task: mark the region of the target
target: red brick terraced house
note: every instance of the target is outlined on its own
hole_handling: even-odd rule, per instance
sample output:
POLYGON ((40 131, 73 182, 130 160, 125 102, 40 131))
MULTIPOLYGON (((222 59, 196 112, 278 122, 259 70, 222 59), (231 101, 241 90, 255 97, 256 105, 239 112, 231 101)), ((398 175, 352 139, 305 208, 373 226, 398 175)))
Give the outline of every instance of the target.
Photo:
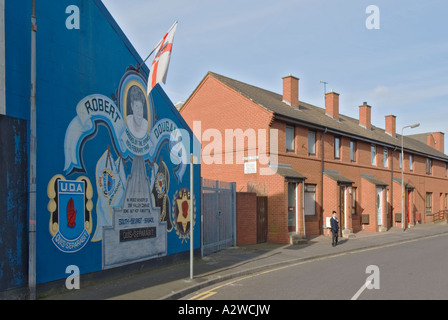
POLYGON ((448 156, 444 154, 444 133, 438 132, 403 137, 404 156, 401 160, 401 136, 396 131, 396 117, 392 115, 385 116, 385 130, 371 124, 372 107, 365 102, 359 108, 359 118, 355 119, 339 113, 339 94, 331 91, 325 95, 325 107, 321 108, 299 100, 299 79, 291 75, 283 77, 283 94, 274 93, 209 71, 179 111, 202 144, 202 178, 236 182, 236 189, 240 192, 254 192, 268 198, 267 241, 278 243, 290 243, 293 237, 305 237, 328 234, 329 220, 333 210, 337 212, 343 235, 347 236, 361 230, 386 231, 390 228, 432 222, 432 214, 448 208, 448 183, 447 170, 448 156), (401 220, 401 165, 404 170, 404 221, 401 220))

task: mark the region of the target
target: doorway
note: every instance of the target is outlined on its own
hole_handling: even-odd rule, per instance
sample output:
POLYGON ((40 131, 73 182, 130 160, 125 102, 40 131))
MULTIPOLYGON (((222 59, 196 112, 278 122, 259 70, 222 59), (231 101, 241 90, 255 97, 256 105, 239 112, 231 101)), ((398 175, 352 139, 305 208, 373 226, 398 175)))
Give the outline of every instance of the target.
POLYGON ((412 207, 411 204, 411 190, 407 190, 406 195, 406 200, 407 208, 406 213, 407 211, 408 224, 412 223, 411 222, 412 207))
POLYGON ((295 232, 296 230, 296 205, 297 183, 290 183, 292 182, 288 183, 288 231, 291 232, 295 232))
POLYGON ((382 196, 383 192, 383 188, 379 188, 377 187, 376 191, 377 196, 376 197, 377 215, 377 226, 382 226, 383 222, 383 198, 382 196))

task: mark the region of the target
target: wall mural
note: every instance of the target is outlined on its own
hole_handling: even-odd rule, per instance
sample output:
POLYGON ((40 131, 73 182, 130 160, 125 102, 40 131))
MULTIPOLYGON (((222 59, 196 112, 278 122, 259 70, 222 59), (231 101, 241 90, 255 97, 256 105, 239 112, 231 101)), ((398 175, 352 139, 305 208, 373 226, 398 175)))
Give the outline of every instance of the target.
POLYGON ((76 104, 76 113, 66 129, 64 141, 64 164, 63 173, 54 174, 47 185, 49 233, 54 246, 65 254, 71 254, 81 251, 90 243, 99 243, 101 250, 101 269, 106 269, 130 263, 168 255, 168 234, 172 233, 180 244, 186 243, 190 236, 190 205, 194 206, 194 218, 196 218, 196 206, 195 197, 190 195, 189 186, 189 175, 185 178, 187 166, 185 159, 188 151, 181 139, 173 139, 173 134, 178 128, 176 121, 168 116, 160 118, 158 108, 167 106, 156 106, 151 94, 146 95, 146 79, 131 66, 123 76, 119 86, 112 98, 99 94, 88 95, 76 104), (96 166, 86 167, 84 161, 89 155, 84 152, 86 143, 95 143, 98 124, 106 127, 110 136, 110 143, 106 145, 102 143, 95 146, 102 156, 96 160, 96 166), (161 155, 164 149, 165 158, 161 155))

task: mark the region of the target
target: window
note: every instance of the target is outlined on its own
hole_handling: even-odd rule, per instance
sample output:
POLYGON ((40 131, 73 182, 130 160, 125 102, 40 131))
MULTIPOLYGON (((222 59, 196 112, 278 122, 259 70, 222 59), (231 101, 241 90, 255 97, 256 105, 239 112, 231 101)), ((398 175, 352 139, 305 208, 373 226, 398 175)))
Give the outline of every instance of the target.
POLYGON ((383 166, 387 168, 388 166, 388 149, 386 148, 384 148, 383 153, 383 166))
POLYGON ((412 171, 413 171, 413 156, 411 155, 409 155, 409 170, 412 171))
POLYGON ((305 215, 315 215, 316 213, 316 185, 309 184, 305 184, 304 197, 304 211, 305 215))
POLYGON ((356 141, 352 140, 350 142, 350 158, 352 162, 355 162, 356 160, 356 141))
POLYGON ((399 167, 401 170, 402 166, 402 154, 400 151, 399 156, 399 167))
POLYGON ((335 137, 334 140, 334 155, 335 159, 340 159, 340 137, 335 137))
POLYGON ((315 131, 308 131, 308 150, 309 154, 314 155, 316 154, 316 135, 315 131))
POLYGON ((356 192, 357 188, 353 187, 351 187, 350 190, 351 200, 352 204, 352 208, 351 210, 353 215, 357 214, 356 213, 356 192))
POLYGON ((293 151, 296 149, 294 148, 295 142, 294 144, 295 138, 294 127, 290 126, 286 126, 286 150, 289 151, 293 151))
POLYGON ((426 160, 426 174, 432 174, 432 160, 428 158, 426 160))
POLYGON ((431 214, 432 212, 432 194, 431 192, 427 192, 426 195, 426 201, 425 205, 426 209, 426 214, 431 214))
POLYGON ((371 145, 371 163, 372 165, 376 165, 376 147, 375 145, 371 145))

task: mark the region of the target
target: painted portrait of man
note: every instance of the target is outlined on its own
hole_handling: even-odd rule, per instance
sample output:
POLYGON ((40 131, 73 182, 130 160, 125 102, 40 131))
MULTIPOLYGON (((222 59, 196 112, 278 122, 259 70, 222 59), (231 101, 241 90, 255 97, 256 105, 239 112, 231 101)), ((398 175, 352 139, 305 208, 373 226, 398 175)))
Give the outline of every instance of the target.
POLYGON ((140 139, 144 137, 148 130, 148 120, 145 118, 146 100, 145 96, 142 90, 137 86, 132 86, 129 91, 128 102, 127 125, 130 131, 136 138, 140 139))

